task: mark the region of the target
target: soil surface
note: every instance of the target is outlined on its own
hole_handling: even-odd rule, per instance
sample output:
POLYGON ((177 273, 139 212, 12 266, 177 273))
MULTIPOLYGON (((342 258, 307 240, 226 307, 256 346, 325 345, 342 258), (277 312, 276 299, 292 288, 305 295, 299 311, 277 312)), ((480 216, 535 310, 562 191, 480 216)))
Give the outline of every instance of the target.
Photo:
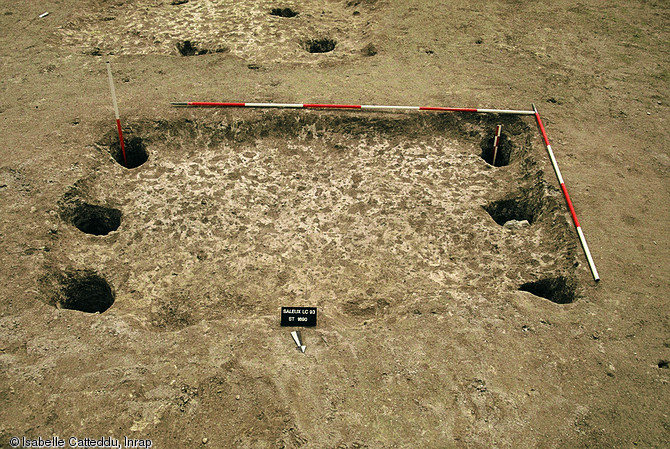
POLYGON ((668 86, 670 81, 670 9, 665 1, 597 2, 329 0, 289 1, 177 0, 64 0, 0 3, 0 21, 4 42, 0 55, 0 449, 58 437, 73 448, 77 438, 165 448, 195 447, 312 448, 667 447, 669 441, 670 273, 668 86), (540 112, 602 280, 594 282, 534 117, 470 113, 176 108, 171 101, 385 104, 530 110, 533 102, 540 112), (305 354, 280 323, 280 306, 318 307, 318 326, 301 329, 305 354), (126 163, 118 141, 105 62, 111 61, 125 139, 126 163), (501 144, 493 165, 492 141, 496 125, 502 125, 501 144))

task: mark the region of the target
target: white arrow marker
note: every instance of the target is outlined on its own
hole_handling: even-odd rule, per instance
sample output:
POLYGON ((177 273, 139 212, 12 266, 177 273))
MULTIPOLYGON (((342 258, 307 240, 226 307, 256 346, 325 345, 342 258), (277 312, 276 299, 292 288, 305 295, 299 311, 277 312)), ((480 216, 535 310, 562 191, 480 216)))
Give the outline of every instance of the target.
POLYGON ((304 353, 307 346, 303 345, 302 345, 300 333, 299 331, 292 331, 291 334, 298 348, 304 353))

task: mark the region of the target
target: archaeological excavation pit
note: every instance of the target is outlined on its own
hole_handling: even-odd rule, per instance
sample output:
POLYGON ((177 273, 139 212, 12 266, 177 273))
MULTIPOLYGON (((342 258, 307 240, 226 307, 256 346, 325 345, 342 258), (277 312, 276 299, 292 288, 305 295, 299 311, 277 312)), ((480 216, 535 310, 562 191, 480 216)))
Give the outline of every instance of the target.
POLYGON ((75 207, 70 213, 69 220, 76 228, 85 233, 94 235, 103 236, 118 229, 121 223, 122 214, 120 210, 114 208, 91 204, 83 202, 75 207))
POLYGON ((58 203, 58 212, 61 219, 65 222, 75 227, 80 231, 84 233, 99 236, 104 236, 116 230, 120 227, 122 217, 122 213, 119 209, 92 201, 81 189, 83 183, 80 182, 69 188, 58 203))
POLYGON ((511 222, 526 222, 531 225, 536 219, 539 214, 538 206, 524 196, 518 196, 512 198, 504 199, 492 202, 484 206, 485 210, 497 224, 504 226, 511 222))
POLYGON ((114 303, 115 299, 113 290, 104 277, 92 270, 72 270, 58 276, 57 289, 52 301, 57 308, 69 309, 89 313, 102 313, 108 310, 114 303))
POLYGON ((207 48, 190 40, 185 40, 176 43, 175 45, 178 52, 181 56, 197 56, 209 54, 214 53, 224 53, 229 51, 229 48, 225 46, 219 46, 212 48, 207 48))
POLYGON ((285 18, 291 18, 296 17, 299 13, 290 8, 286 7, 282 8, 273 8, 270 13, 271 15, 280 17, 285 18))
POLYGON ((557 304, 568 304, 574 302, 576 298, 575 285, 574 281, 563 276, 544 278, 537 281, 529 282, 522 284, 519 288, 520 291, 524 291, 545 299, 557 304))
POLYGON ((492 135, 482 141, 481 149, 482 147, 481 157, 490 165, 497 167, 502 167, 510 165, 513 146, 512 142, 506 133, 501 133, 498 143, 497 150, 494 150, 494 145, 495 137, 492 135), (495 162, 494 159, 494 154, 495 156, 495 162))
POLYGON ((331 52, 336 48, 337 42, 330 38, 318 38, 316 39, 311 39, 307 40, 303 43, 303 47, 310 53, 326 53, 331 52))
MULTIPOLYGON (((146 313, 159 329, 176 329, 206 317, 213 319, 228 314, 271 315, 280 305, 296 301, 326 305, 350 321, 387 316, 413 295, 438 295, 442 289, 478 288, 481 292, 491 288, 490 267, 496 267, 496 284, 512 291, 518 289, 518 274, 534 270, 533 260, 549 260, 547 269, 569 271, 572 261, 559 256, 565 252, 564 232, 556 234, 554 227, 568 227, 565 221, 538 220, 538 205, 546 194, 544 183, 536 183, 524 169, 537 173, 530 152, 525 163, 494 171, 482 166, 480 144, 491 128, 471 115, 364 112, 359 114, 324 111, 224 111, 215 116, 205 109, 201 117, 128 123, 129 128, 152 144, 152 163, 125 180, 121 190, 115 177, 98 177, 96 190, 113 193, 129 218, 123 223, 129 231, 116 236, 130 266, 117 266, 132 273, 124 288, 152 298, 168 298, 175 291, 187 291, 182 300, 160 306, 155 301, 146 313), (491 215, 502 216, 500 225, 510 220, 529 220, 534 233, 500 233, 480 208, 488 203, 491 215), (501 185, 514 194, 499 200, 501 185), (530 178, 538 187, 528 188, 530 178), (188 320, 180 313, 189 310, 188 320)), ((112 270, 117 262, 113 249, 90 248, 89 260, 96 261, 96 251, 107 250, 112 270)), ((554 203, 543 211, 559 207, 554 203)))
POLYGON ((124 141, 125 147, 125 162, 124 159, 123 152, 119 143, 118 140, 110 146, 110 153, 116 162, 120 165, 128 169, 133 169, 141 166, 148 160, 149 154, 142 138, 138 137, 133 137, 124 141))
POLYGON ((194 43, 189 40, 185 40, 176 43, 177 50, 181 56, 195 56, 209 53, 209 51, 205 49, 201 49, 197 47, 194 43))

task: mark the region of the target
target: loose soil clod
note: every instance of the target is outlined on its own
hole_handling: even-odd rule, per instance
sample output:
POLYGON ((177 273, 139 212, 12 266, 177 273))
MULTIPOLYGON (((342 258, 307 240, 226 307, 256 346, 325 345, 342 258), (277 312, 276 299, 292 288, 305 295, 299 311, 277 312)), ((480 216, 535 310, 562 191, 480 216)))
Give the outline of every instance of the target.
POLYGON ((82 232, 95 235, 106 235, 119 228, 122 214, 120 210, 112 208, 84 203, 80 203, 72 212, 71 216, 69 221, 82 232))
POLYGON ((532 282, 522 284, 519 288, 520 291, 525 291, 558 304, 567 304, 572 303, 576 299, 575 286, 574 281, 562 276, 554 278, 547 278, 532 282))
POLYGON ((111 287, 104 278, 92 270, 74 270, 58 276, 58 290, 52 302, 56 307, 61 308, 81 311, 88 313, 103 313, 113 305, 115 298, 111 287))
POLYGON ((325 53, 333 51, 335 48, 337 43, 335 40, 328 38, 322 38, 318 39, 312 39, 308 40, 303 44, 306 50, 311 53, 325 53))
MULTIPOLYGON (((147 161, 149 156, 142 138, 138 137, 133 137, 125 142, 125 146, 127 165, 124 167, 130 169, 139 167, 147 161)), ((120 165, 124 165, 123 155, 118 141, 112 145, 110 152, 113 157, 120 165)))

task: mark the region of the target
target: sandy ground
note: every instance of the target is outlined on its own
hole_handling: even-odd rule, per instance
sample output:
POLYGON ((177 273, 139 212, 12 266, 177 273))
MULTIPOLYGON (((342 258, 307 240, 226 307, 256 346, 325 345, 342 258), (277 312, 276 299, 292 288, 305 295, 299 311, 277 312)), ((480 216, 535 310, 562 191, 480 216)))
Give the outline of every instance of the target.
POLYGON ((71 448, 70 437, 150 440, 154 447, 349 448, 459 447, 667 447, 670 437, 668 381, 670 377, 668 174, 669 11, 667 2, 375 1, 238 2, 225 0, 1 2, 0 242, 0 448, 11 447, 11 438, 60 438, 71 448), (528 109, 537 104, 602 279, 594 283, 533 118, 470 114, 192 109, 172 108, 170 101, 213 101, 382 104, 528 109), (318 306, 318 327, 302 330, 307 352, 300 353, 278 318, 280 306, 318 306), (105 62, 111 60, 129 153, 137 168, 120 166, 105 62), (506 166, 495 167, 486 161, 494 125, 503 123, 506 166))

